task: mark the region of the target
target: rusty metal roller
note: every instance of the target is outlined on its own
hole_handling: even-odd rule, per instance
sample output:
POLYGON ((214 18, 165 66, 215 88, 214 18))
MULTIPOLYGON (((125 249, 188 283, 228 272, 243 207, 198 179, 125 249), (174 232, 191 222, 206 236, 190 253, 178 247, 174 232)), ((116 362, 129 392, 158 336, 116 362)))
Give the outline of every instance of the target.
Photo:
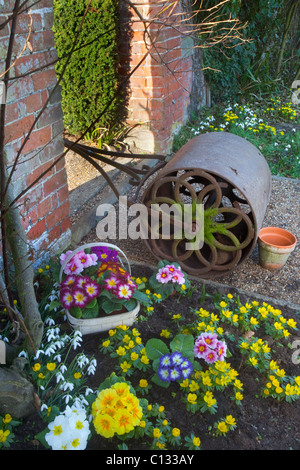
POLYGON ((214 132, 197 136, 184 145, 171 159, 148 186, 142 197, 142 203, 149 207, 153 204, 183 204, 204 204, 204 244, 200 249, 186 250, 186 239, 172 236, 168 239, 151 237, 149 224, 148 228, 149 235, 144 241, 156 258, 178 262, 186 273, 204 278, 213 278, 225 275, 249 257, 256 243, 257 237, 263 221, 271 190, 271 174, 266 160, 256 147, 241 137, 225 132, 214 132))

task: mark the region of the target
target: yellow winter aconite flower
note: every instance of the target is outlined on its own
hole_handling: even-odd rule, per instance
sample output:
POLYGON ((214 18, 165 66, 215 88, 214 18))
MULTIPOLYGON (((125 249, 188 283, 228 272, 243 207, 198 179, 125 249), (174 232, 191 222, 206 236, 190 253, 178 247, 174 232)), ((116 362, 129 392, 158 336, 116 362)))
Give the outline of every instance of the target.
POLYGON ((139 386, 142 388, 146 388, 148 385, 148 381, 145 379, 141 379, 139 383, 139 386))
POLYGON ((288 326, 290 326, 292 328, 296 328, 297 326, 297 322, 292 319, 288 319, 287 322, 288 326))
POLYGON ((222 421, 218 423, 218 430, 222 433, 224 434, 228 432, 229 429, 226 423, 227 422, 222 421))
POLYGON ((6 414, 2 420, 4 424, 9 424, 11 422, 12 418, 10 414, 6 414))
POLYGON ((199 447, 201 443, 200 438, 195 436, 196 437, 194 437, 192 442, 195 447, 199 447))
POLYGON ((235 418, 232 417, 232 415, 228 415, 227 417, 226 415, 226 423, 231 426, 235 426, 236 424, 235 418))
POLYGON ((214 399, 212 392, 209 391, 208 390, 203 398, 206 403, 206 404, 209 408, 215 405, 216 403, 216 399, 214 399))
POLYGON ((47 363, 47 364, 46 366, 49 371, 54 371, 56 367, 56 364, 54 363, 47 363))
POLYGON ((10 431, 8 430, 2 431, 4 430, 0 429, 0 443, 2 443, 6 441, 8 436, 10 433, 10 431))
POLYGON ((40 363, 36 363, 32 368, 33 371, 36 372, 40 370, 41 366, 41 364, 40 363))
POLYGON ((175 438, 176 437, 180 436, 180 429, 176 428, 173 428, 172 430, 172 434, 175 438))
POLYGON ((159 439, 161 437, 162 433, 159 428, 154 428, 153 431, 153 437, 159 439))
POLYGON ((192 404, 192 405, 197 403, 197 395, 194 393, 189 393, 187 397, 187 401, 191 404, 192 404))

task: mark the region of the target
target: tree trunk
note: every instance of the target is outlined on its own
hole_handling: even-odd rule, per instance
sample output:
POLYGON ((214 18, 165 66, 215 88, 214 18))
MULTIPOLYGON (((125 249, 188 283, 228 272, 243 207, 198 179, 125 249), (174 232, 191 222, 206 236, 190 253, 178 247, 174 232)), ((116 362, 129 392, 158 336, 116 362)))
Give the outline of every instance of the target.
MULTIPOLYGON (((34 352, 39 346, 41 342, 43 333, 43 323, 40 314, 34 288, 34 273, 32 264, 29 258, 29 247, 25 232, 22 225, 19 211, 14 205, 7 211, 6 218, 6 234, 13 260, 15 275, 15 281, 18 295, 21 307, 21 311, 27 331, 26 332, 27 335, 23 347, 29 352, 34 352)), ((14 200, 14 196, 11 185, 9 185, 6 196, 6 207, 14 200)))

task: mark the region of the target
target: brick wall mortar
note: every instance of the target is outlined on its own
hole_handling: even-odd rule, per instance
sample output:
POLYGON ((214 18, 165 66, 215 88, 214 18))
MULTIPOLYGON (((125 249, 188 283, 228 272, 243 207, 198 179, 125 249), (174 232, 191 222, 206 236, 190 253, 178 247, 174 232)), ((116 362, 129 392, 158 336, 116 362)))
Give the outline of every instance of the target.
MULTIPOLYGON (((188 110, 193 79, 193 69, 192 54, 183 47, 183 35, 171 26, 164 26, 161 30, 158 24, 150 24, 154 17, 162 8, 162 4, 157 0, 137 0, 134 5, 149 22, 149 30, 152 38, 156 36, 155 47, 142 65, 132 76, 130 82, 131 95, 128 104, 128 124, 135 124, 142 121, 140 128, 136 128, 129 139, 129 143, 133 141, 140 149, 145 145, 148 151, 169 153, 171 147, 173 135, 179 127, 185 123, 188 117, 188 110), (145 131, 149 133, 149 146, 145 138, 145 131), (141 139, 138 138, 141 131, 141 139)), ((144 26, 135 11, 131 11, 132 43, 131 69, 137 64, 146 48, 143 42, 143 34, 144 26)), ((176 13, 181 12, 177 9, 176 13)))
MULTIPOLYGON (((11 71, 11 78, 32 72, 24 77, 17 80, 10 81, 7 93, 6 123, 5 127, 6 137, 6 157, 10 168, 19 149, 30 127, 39 114, 57 82, 54 64, 34 73, 34 70, 53 62, 57 56, 54 46, 54 39, 52 31, 53 17, 52 0, 42 0, 37 6, 33 6, 30 12, 32 16, 32 33, 30 37, 31 50, 27 49, 17 61, 11 71)), ((63 162, 59 163, 40 180, 21 200, 21 208, 22 222, 30 242, 37 252, 51 251, 55 252, 58 248, 63 249, 70 243, 70 218, 67 177, 63 162)), ((60 99, 60 90, 54 93, 48 106, 35 125, 29 140, 24 147, 13 178, 13 188, 16 195, 28 187, 36 176, 40 175, 64 150, 62 135, 63 126, 60 99)), ((23 13, 18 19, 14 59, 22 49, 28 33, 29 13, 23 13)), ((0 21, 7 18, 12 12, 14 1, 8 0, 0 1, 0 21)), ((0 45, 4 51, 8 42, 10 31, 10 23, 0 32, 0 45)), ((0 72, 4 70, 5 53, 0 54, 0 72)))

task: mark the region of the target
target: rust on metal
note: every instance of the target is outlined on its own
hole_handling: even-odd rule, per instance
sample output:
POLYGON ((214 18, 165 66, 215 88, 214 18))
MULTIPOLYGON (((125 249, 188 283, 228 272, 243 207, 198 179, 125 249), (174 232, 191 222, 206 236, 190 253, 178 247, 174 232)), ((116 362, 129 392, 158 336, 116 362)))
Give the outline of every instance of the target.
POLYGON ((215 132, 197 136, 182 147, 160 171, 154 181, 150 183, 142 197, 142 201, 148 208, 153 204, 204 204, 204 243, 201 249, 185 250, 186 238, 179 239, 171 236, 168 240, 162 237, 153 239, 149 236, 144 242, 157 258, 177 261, 187 273, 205 278, 214 278, 228 273, 248 258, 254 247, 263 221, 271 190, 271 174, 266 160, 256 147, 241 137, 225 132, 215 132))

